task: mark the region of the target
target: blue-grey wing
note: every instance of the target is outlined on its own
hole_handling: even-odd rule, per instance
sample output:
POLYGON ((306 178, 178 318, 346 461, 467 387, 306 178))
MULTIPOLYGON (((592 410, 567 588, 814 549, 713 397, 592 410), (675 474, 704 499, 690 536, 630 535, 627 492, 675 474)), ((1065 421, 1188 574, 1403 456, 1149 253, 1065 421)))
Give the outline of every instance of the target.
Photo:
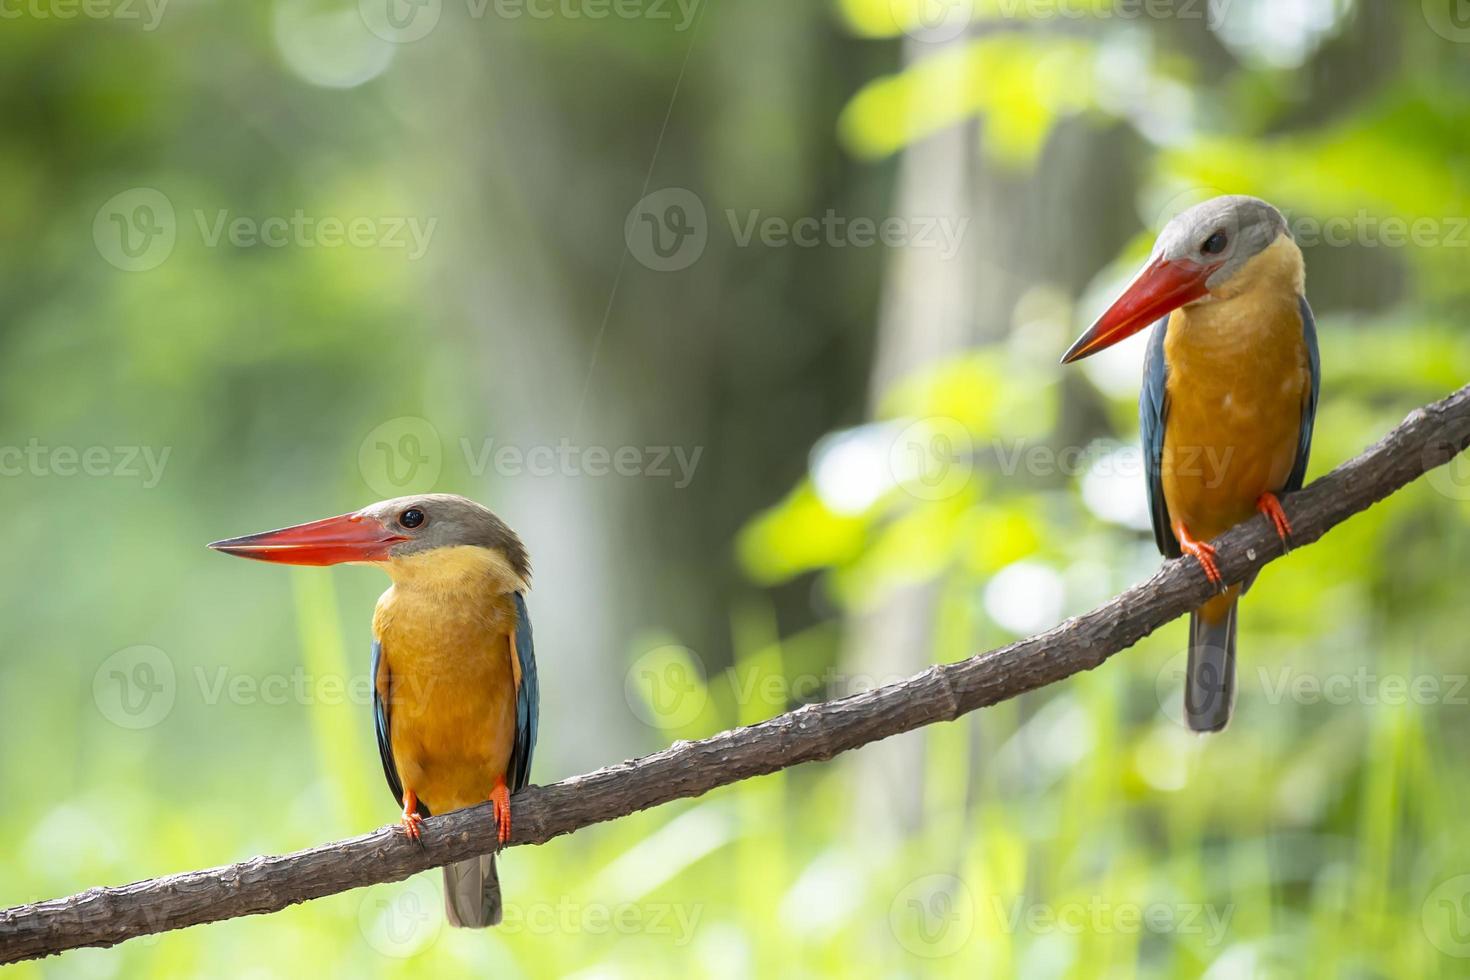
POLYGON ((508 782, 512 793, 528 785, 539 720, 539 688, 531 623, 523 593, 515 592, 516 624, 516 654, 519 660, 520 681, 516 694, 516 724, 508 782))
MULTIPOLYGON (((380 672, 385 671, 381 641, 374 639, 372 646, 372 663, 371 672, 373 721, 379 752, 386 780, 396 802, 401 808, 403 800, 403 789, 392 751, 390 731, 390 703, 384 701, 382 694, 384 688, 388 689, 390 702, 392 689, 391 677, 380 682, 380 672)), ((426 817, 430 815, 428 808, 420 801, 417 812, 426 817)))
POLYGON ((1288 477, 1284 492, 1292 492, 1300 489, 1304 483, 1309 457, 1320 388, 1320 359, 1315 321, 1311 308, 1305 296, 1299 296, 1299 310, 1302 321, 1303 337, 1309 360, 1311 389, 1309 397, 1303 404, 1296 458, 1293 468, 1288 477))
POLYGON ((1170 317, 1166 316, 1153 327, 1146 350, 1139 406, 1141 439, 1150 514, 1157 547, 1166 558, 1177 558, 1182 554, 1171 525, 1162 485, 1162 470, 1164 439, 1169 408, 1167 392, 1167 365, 1163 348, 1170 317))

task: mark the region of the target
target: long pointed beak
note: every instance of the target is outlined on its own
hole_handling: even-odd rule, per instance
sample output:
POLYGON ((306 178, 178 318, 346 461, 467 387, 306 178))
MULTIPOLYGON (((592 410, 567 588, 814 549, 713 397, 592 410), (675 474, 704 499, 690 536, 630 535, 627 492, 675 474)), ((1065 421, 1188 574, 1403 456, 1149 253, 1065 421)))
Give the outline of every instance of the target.
POLYGON ((1061 359, 1062 363, 1070 363, 1109 347, 1138 332, 1169 313, 1208 294, 1207 280, 1219 265, 1205 266, 1186 261, 1157 258, 1144 267, 1122 294, 1072 346, 1061 359))
POLYGON ((224 553, 264 561, 296 565, 325 566, 348 562, 368 562, 386 559, 390 548, 408 537, 396 534, 378 521, 354 513, 280 529, 213 542, 207 547, 224 553))

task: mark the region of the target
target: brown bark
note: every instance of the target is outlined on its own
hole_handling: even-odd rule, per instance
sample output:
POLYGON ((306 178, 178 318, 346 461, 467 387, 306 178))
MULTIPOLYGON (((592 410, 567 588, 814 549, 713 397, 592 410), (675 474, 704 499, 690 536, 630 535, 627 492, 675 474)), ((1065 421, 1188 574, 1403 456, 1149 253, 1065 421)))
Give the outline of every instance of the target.
MULTIPOLYGON (((826 760, 839 753, 1002 701, 1092 668, 1208 598, 1212 589, 1192 558, 1166 562, 1154 576, 1103 605, 1049 631, 963 661, 930 667, 903 682, 838 700, 809 705, 758 724, 675 745, 659 753, 517 794, 512 844, 539 844, 587 826, 805 762, 826 760)), ((246 915, 272 912, 303 901, 407 876, 493 849, 496 834, 489 804, 426 820, 421 844, 408 841, 396 827, 282 856, 258 857, 237 864, 104 888, 0 912, 0 964, 39 957, 83 946, 110 946, 130 938, 246 915)), ((1469 385, 1445 399, 1416 411, 1377 444, 1285 501, 1297 545, 1309 544, 1343 521, 1457 455, 1470 444, 1470 389, 1469 385)), ((1283 553, 1281 544, 1265 519, 1254 519, 1217 539, 1220 569, 1228 581, 1237 581, 1283 553)))

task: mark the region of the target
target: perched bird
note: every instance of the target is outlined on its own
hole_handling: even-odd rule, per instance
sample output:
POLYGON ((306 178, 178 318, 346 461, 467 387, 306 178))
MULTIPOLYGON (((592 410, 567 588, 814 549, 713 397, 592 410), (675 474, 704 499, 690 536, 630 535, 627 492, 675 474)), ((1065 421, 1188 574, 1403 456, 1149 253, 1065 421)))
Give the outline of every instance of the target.
MULTIPOLYGON (((213 543, 208 547, 229 554, 277 563, 320 566, 344 563, 375 564, 385 570, 394 583, 379 599, 372 622, 373 718, 387 784, 402 808, 402 826, 410 837, 418 840, 422 818, 491 800, 502 845, 511 831, 510 794, 527 785, 538 724, 538 684, 531 629, 525 599, 531 573, 526 550, 517 535, 488 509, 458 495, 430 494, 382 501, 351 514, 213 543)), ((501 921, 502 907, 494 854, 445 866, 446 914, 452 926, 485 927, 501 921)))
POLYGON ((1207 201, 1177 216, 1163 229, 1147 264, 1120 296, 1062 357, 1066 364, 1111 346, 1156 321, 1146 352, 1140 412, 1149 504, 1157 546, 1166 557, 1194 556, 1222 593, 1191 614, 1184 718, 1194 731, 1220 731, 1230 719, 1234 692, 1237 599, 1252 582, 1224 587, 1210 540, 1261 511, 1287 544, 1292 530, 1277 495, 1301 489, 1307 466, 1321 379, 1315 323, 1304 293, 1304 262, 1281 213, 1266 201, 1246 196, 1226 196, 1207 201))

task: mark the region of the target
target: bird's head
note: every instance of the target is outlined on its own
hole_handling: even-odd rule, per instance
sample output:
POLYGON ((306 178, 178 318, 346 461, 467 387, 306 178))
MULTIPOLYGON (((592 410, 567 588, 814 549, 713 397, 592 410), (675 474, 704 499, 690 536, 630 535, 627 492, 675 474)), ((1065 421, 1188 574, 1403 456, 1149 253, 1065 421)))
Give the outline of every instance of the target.
POLYGON ((421 569, 471 562, 506 579, 509 586, 523 588, 530 578, 529 558, 520 538, 490 510, 466 498, 449 494, 424 494, 386 500, 348 514, 275 530, 213 542, 207 546, 223 553, 275 563, 318 566, 352 563, 381 564, 396 580, 419 574, 421 569))
POLYGON ((1253 261, 1287 233, 1287 224, 1281 212, 1265 201, 1251 196, 1225 196, 1212 199, 1179 214, 1161 231, 1149 261, 1120 296, 1072 346, 1062 358, 1063 363, 1073 362, 1117 343, 1177 309, 1234 295, 1252 276, 1243 274, 1253 261))

